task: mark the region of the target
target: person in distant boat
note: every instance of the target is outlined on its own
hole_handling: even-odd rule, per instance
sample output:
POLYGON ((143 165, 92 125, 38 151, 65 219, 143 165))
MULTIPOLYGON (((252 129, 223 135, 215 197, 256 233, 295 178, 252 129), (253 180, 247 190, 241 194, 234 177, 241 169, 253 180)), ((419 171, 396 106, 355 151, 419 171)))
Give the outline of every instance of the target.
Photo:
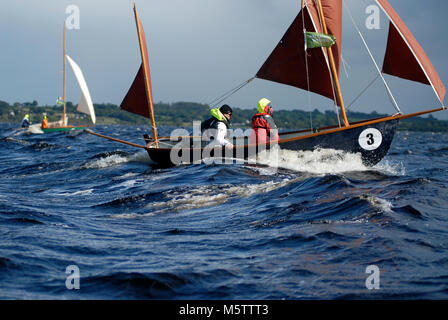
POLYGON ((44 129, 48 128, 48 119, 46 115, 45 114, 41 123, 41 128, 44 129))
POLYGON ((21 125, 22 128, 28 128, 31 124, 31 122, 28 114, 26 114, 23 119, 21 125))
POLYGON ((252 118, 251 126, 253 130, 252 130, 250 138, 250 143, 263 143, 277 141, 279 140, 278 129, 272 116, 273 114, 273 109, 271 105, 271 101, 263 97, 258 103, 257 108, 257 112, 252 118))
POLYGON ((206 120, 201 123, 201 131, 205 137, 211 138, 209 139, 214 141, 213 142, 214 145, 219 145, 224 146, 229 149, 233 148, 233 144, 228 141, 228 130, 230 126, 231 117, 233 112, 231 107, 225 104, 219 108, 215 108, 210 110, 212 117, 206 120))

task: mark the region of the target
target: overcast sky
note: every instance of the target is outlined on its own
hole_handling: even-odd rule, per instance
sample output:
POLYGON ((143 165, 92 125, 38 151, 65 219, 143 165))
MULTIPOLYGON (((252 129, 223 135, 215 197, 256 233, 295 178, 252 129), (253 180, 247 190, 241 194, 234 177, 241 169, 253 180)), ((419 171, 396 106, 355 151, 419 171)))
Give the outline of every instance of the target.
MULTIPOLYGON (((154 102, 187 101, 209 103, 222 94, 255 75, 298 13, 301 0, 135 0, 144 27, 148 43, 154 102)), ((131 0, 0 0, 0 99, 11 103, 37 100, 41 104, 55 105, 56 96, 62 96, 62 33, 64 21, 70 16, 65 12, 69 5, 78 6, 80 13, 80 29, 67 30, 67 53, 83 70, 94 103, 120 103, 133 80, 140 64, 139 50, 131 0)), ((447 23, 448 2, 443 0, 414 1, 404 0, 389 0, 425 50, 444 83, 448 84, 448 65, 445 54, 448 48, 447 23)), ((331 101, 295 88, 256 79, 225 102, 235 107, 254 108, 261 97, 270 98, 275 109, 335 110, 331 101)), ((346 66, 341 73, 342 89, 347 106, 375 76, 375 71, 344 9, 344 25, 342 53, 346 66)), ((407 113, 441 106, 431 87, 387 76, 393 93, 403 111, 407 113)), ((350 9, 381 66, 388 29, 387 17, 381 13, 379 30, 370 30, 365 27, 366 7, 376 2, 368 0, 343 0, 350 9)), ((379 80, 350 110, 395 113, 379 80)), ((73 74, 70 70, 67 75, 68 85, 67 100, 77 102, 81 95, 73 74)), ((439 118, 448 120, 448 111, 433 114, 439 118)))

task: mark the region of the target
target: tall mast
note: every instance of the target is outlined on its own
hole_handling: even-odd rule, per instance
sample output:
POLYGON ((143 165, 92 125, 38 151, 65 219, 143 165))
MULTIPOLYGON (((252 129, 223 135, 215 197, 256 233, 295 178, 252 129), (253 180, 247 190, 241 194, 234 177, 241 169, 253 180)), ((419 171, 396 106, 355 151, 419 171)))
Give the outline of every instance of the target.
POLYGON ((151 120, 153 135, 156 147, 159 148, 158 142, 157 131, 155 123, 154 114, 153 110, 154 110, 153 104, 152 95, 148 70, 147 65, 148 67, 150 62, 146 61, 146 56, 144 52, 144 45, 142 42, 142 37, 141 33, 139 20, 135 3, 134 4, 134 8, 135 18, 137 26, 138 38, 139 40, 142 63, 144 74, 146 94, 151 120))
POLYGON ((66 120, 66 28, 65 23, 64 21, 63 40, 63 120, 62 118, 64 127, 65 126, 67 125, 66 120))
MULTIPOLYGON (((330 63, 330 67, 334 84, 336 88, 337 100, 340 104, 341 112, 344 124, 346 127, 350 125, 347 118, 343 99, 339 81, 338 75, 335 64, 334 59, 333 53, 331 47, 327 47, 327 51, 330 63)), ((321 0, 317 0, 318 7, 319 11, 319 14, 321 18, 322 26, 324 33, 328 35, 328 32, 322 7, 321 0)))

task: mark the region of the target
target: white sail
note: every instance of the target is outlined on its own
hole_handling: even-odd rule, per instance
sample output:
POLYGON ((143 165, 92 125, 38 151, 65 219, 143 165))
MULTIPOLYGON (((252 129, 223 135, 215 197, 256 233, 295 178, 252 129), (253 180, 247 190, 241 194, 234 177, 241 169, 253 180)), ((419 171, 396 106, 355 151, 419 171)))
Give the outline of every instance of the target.
POLYGON ((77 107, 77 111, 90 115, 92 120, 92 123, 95 124, 96 120, 94 109, 92 101, 85 79, 81 70, 79 66, 67 55, 66 56, 68 61, 73 71, 81 89, 81 97, 77 107))

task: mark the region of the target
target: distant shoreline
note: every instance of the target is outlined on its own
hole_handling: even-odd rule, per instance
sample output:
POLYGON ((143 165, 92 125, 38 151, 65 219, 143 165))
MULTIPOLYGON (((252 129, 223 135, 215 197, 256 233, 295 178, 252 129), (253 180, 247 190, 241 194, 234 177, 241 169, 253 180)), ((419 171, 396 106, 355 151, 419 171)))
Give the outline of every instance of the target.
MULTIPOLYGON (((154 104, 155 110, 155 121, 158 126, 191 127, 194 121, 204 120, 210 117, 208 105, 191 102, 161 103, 154 104)), ((31 103, 16 103, 12 105, 0 100, 0 123, 20 123, 25 114, 29 114, 33 123, 40 123, 44 112, 52 122, 61 118, 62 106, 39 106, 36 100, 31 103)), ((149 125, 149 119, 123 111, 115 104, 94 104, 97 121, 96 125, 149 125)), ((417 117, 400 121, 398 130, 403 131, 432 132, 448 132, 448 120, 438 120, 430 114, 427 118, 417 117)), ((276 110, 274 116, 277 126, 282 129, 293 129, 310 128, 310 112, 301 110, 276 110)), ((334 111, 326 111, 322 112, 317 109, 311 112, 313 128, 338 124, 337 117, 334 111)), ((232 121, 233 127, 250 128, 250 121, 256 109, 242 109, 235 106, 232 121)), ((69 119, 69 123, 82 125, 90 124, 89 116, 76 112, 76 106, 71 102, 67 102, 67 111, 69 119)), ((386 114, 353 112, 349 111, 347 115, 352 122, 387 116, 386 114)))

